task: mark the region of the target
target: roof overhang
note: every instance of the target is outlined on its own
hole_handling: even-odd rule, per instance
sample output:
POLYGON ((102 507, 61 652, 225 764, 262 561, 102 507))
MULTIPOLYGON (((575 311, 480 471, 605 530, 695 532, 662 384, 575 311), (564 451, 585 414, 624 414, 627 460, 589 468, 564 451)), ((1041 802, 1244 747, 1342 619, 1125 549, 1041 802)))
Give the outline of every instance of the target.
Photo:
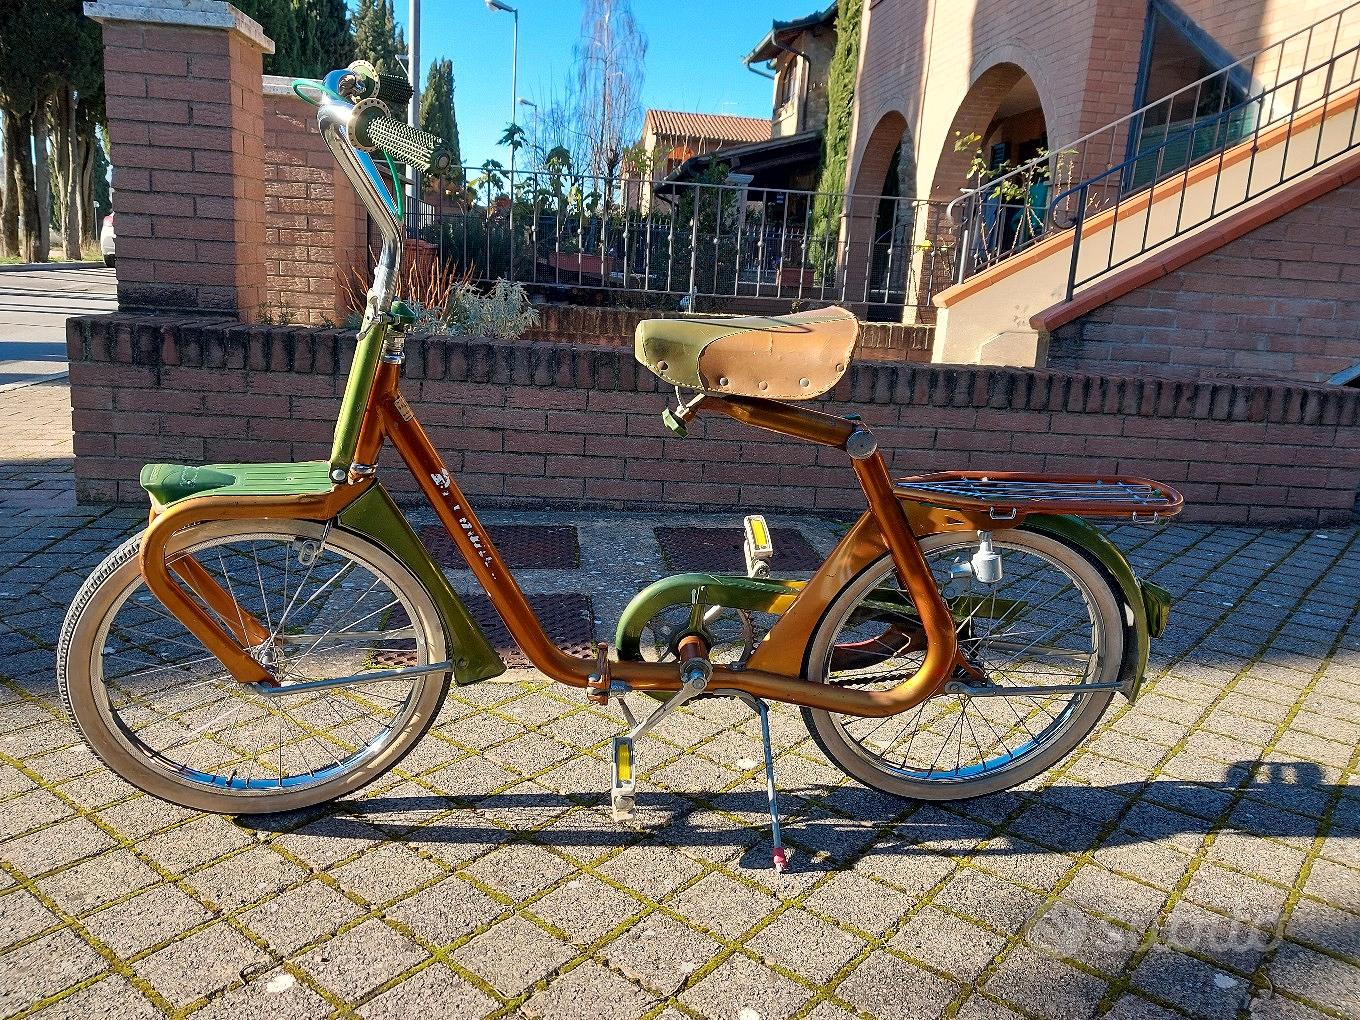
POLYGON ((754 178, 787 166, 821 158, 821 131, 810 131, 771 140, 726 148, 692 157, 683 163, 655 186, 654 195, 664 197, 674 192, 677 185, 694 181, 714 162, 726 164, 732 173, 750 175, 754 178))
POLYGON ((819 26, 832 24, 836 21, 837 3, 833 1, 827 8, 799 19, 785 22, 774 21, 771 30, 743 61, 747 65, 771 61, 779 56, 799 33, 819 26))

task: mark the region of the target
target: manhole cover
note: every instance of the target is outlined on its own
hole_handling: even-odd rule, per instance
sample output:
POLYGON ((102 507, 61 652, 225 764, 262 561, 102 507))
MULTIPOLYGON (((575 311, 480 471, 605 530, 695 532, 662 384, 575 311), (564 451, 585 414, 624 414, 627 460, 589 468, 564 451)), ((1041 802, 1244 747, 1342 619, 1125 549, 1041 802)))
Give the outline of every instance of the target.
MULTIPOLYGON (((531 525, 504 524, 486 526, 489 536, 511 569, 576 569, 579 565, 577 528, 570 525, 531 525)), ((443 526, 431 525, 421 528, 420 537, 437 563, 444 567, 465 568, 466 562, 443 526)))
MULTIPOLYGON (((572 592, 527 595, 528 602, 551 640, 566 653, 579 657, 594 657, 594 614, 592 601, 589 596, 572 592)), ((529 661, 514 641, 486 594, 475 593, 461 596, 471 616, 482 628, 491 643, 510 668, 529 666, 529 661)))
MULTIPOLYGON (((594 617, 593 602, 588 596, 573 592, 527 595, 528 602, 551 640, 568 654, 589 659, 594 656, 594 617)), ((460 596, 472 619, 481 627, 492 645, 510 668, 527 667, 530 663, 513 639, 487 596, 480 592, 460 596)), ((387 647, 373 650, 374 667, 389 669, 415 665, 416 651, 387 647)), ((401 607, 396 607, 387 629, 397 629, 408 624, 409 618, 401 607)))
MULTIPOLYGON (((741 528, 658 527, 653 530, 669 568, 681 571, 704 571, 728 573, 744 573, 745 567, 743 548, 744 535, 741 528)), ((821 562, 821 558, 799 529, 772 529, 775 548, 771 569, 774 574, 815 571, 821 562)))

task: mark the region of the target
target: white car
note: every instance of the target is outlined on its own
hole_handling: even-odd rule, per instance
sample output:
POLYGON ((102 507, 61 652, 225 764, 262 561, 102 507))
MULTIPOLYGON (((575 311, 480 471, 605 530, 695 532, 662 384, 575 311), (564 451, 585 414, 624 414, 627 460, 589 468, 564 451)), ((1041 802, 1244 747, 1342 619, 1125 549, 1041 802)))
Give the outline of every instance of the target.
POLYGON ((115 242, 114 215, 111 211, 103 220, 99 242, 105 265, 112 268, 115 264, 115 242))

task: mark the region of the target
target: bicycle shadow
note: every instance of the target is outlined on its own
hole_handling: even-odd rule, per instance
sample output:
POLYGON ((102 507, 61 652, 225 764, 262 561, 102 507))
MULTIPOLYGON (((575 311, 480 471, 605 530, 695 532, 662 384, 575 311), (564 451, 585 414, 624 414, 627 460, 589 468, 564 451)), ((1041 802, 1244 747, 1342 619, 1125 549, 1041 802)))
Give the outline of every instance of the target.
MULTIPOLYGON (((1049 851, 1076 855, 1094 849, 1158 842, 1182 836, 1204 836, 1227 827, 1252 835, 1311 838, 1318 833, 1322 811, 1342 792, 1315 763, 1241 761, 1225 768, 1225 781, 1215 784, 1163 777, 1098 787, 1058 786, 1039 791, 1001 793, 947 805, 899 799, 856 786, 809 785, 780 791, 785 840, 796 849, 797 871, 843 870, 865 855, 905 857, 960 853, 986 858, 1049 851)), ((383 795, 290 814, 238 816, 238 823, 255 831, 283 835, 299 831, 332 839, 366 841, 390 838, 426 844, 496 845, 525 841, 569 851, 646 843, 712 851, 730 849, 745 867, 768 866, 770 817, 764 787, 698 796, 642 788, 639 793, 637 820, 619 825, 611 819, 607 791, 596 795, 518 789, 477 797, 435 793, 383 795)), ((1333 818, 1340 831, 1360 831, 1360 819, 1333 818)))

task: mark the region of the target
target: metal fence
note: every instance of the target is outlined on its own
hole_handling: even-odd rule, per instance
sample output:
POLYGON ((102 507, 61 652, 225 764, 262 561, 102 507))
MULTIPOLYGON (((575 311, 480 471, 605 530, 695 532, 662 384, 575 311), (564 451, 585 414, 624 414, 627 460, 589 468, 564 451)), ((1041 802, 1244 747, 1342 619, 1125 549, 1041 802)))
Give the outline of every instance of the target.
POLYGON ((737 183, 618 180, 549 170, 509 173, 496 168, 466 166, 460 175, 430 184, 418 211, 413 211, 412 234, 435 248, 441 265, 475 281, 512 280, 543 297, 656 309, 782 311, 831 303, 853 306, 864 318, 890 320, 932 321, 932 295, 952 283, 956 245, 943 213, 945 204, 895 198, 754 187, 737 183))

